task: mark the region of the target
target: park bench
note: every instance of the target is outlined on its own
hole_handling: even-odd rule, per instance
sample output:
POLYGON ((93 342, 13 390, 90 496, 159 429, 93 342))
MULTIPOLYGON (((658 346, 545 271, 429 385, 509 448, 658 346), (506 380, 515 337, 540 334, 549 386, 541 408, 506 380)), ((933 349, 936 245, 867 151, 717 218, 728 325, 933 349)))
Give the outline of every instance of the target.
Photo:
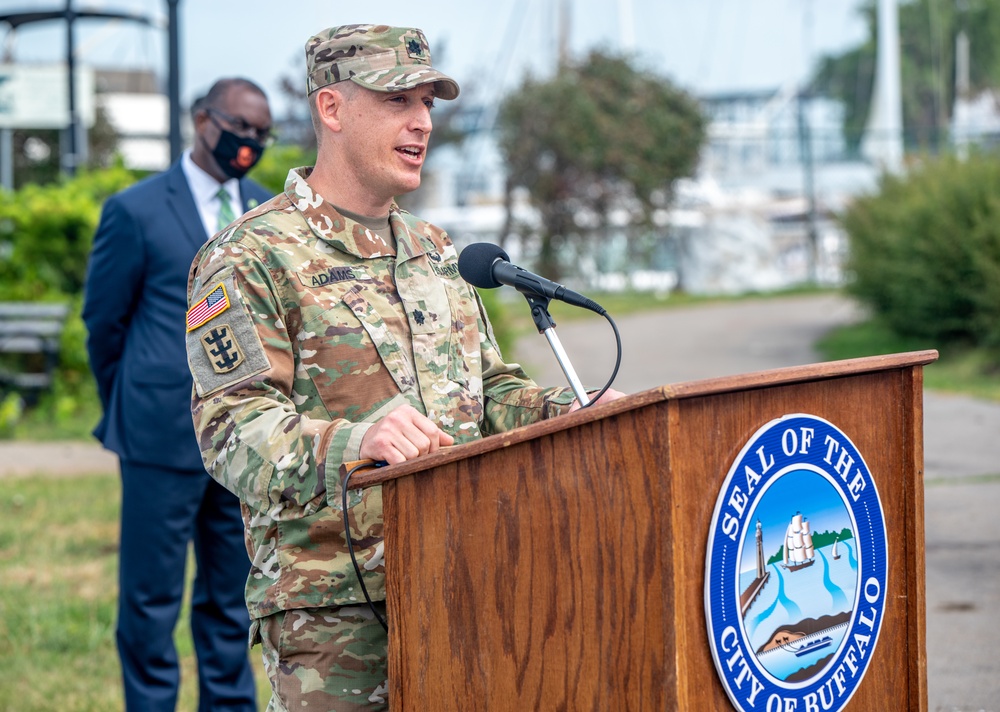
POLYGON ((51 386, 59 361, 60 339, 68 308, 68 304, 24 302, 0 302, 0 392, 6 393, 12 391, 21 394, 27 404, 34 404, 41 393, 51 386))

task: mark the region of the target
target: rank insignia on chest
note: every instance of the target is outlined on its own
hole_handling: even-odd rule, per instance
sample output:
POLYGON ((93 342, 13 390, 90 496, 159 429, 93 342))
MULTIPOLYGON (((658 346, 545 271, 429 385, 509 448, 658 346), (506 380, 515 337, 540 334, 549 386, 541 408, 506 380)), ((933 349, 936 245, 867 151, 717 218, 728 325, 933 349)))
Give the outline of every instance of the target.
POLYGON ((186 318, 186 329, 190 332, 224 312, 230 307, 230 300, 224 283, 220 285, 189 309, 186 318))
POLYGON ((243 361, 243 355, 232 329, 228 324, 223 324, 207 330, 200 338, 203 347, 215 372, 221 374, 235 370, 243 361))

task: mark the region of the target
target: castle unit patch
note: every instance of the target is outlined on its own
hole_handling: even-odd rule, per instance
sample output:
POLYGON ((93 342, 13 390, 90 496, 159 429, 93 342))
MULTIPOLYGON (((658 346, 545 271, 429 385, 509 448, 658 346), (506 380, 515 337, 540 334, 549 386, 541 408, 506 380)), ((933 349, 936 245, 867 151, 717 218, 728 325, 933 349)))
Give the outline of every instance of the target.
POLYGON ((219 374, 229 373, 237 368, 243 361, 243 355, 232 328, 229 324, 221 324, 212 327, 200 335, 200 340, 203 347, 215 372, 219 374))
POLYGON ((881 628, 886 599, 887 543, 883 509, 870 471, 852 441, 832 423, 811 414, 786 415, 765 425, 745 445, 730 470, 716 503, 706 551, 705 604, 708 633, 716 669, 733 705, 743 712, 840 711, 852 697, 868 668, 881 628))

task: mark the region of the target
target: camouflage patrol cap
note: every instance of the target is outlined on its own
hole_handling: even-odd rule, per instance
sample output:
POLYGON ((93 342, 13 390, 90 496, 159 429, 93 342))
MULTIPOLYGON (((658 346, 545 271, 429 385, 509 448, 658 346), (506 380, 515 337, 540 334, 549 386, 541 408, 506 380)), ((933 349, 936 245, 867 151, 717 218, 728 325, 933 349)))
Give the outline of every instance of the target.
POLYGON ((436 97, 448 100, 456 98, 460 92, 457 82, 432 67, 430 49, 425 35, 418 29, 365 24, 361 25, 346 25, 327 29, 310 38, 306 44, 307 78, 307 90, 309 94, 322 87, 341 81, 350 80, 370 90, 381 92, 401 91, 432 82, 436 84, 436 97))

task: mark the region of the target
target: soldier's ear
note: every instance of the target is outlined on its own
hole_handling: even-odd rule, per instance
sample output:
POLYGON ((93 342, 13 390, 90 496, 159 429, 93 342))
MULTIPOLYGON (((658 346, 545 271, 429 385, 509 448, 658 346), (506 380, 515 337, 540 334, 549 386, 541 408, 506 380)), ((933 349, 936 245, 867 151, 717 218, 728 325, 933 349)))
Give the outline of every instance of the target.
POLYGON ((329 130, 333 132, 339 132, 343 129, 341 119, 346 101, 346 93, 338 90, 334 84, 317 90, 314 99, 317 116, 320 122, 329 130))

